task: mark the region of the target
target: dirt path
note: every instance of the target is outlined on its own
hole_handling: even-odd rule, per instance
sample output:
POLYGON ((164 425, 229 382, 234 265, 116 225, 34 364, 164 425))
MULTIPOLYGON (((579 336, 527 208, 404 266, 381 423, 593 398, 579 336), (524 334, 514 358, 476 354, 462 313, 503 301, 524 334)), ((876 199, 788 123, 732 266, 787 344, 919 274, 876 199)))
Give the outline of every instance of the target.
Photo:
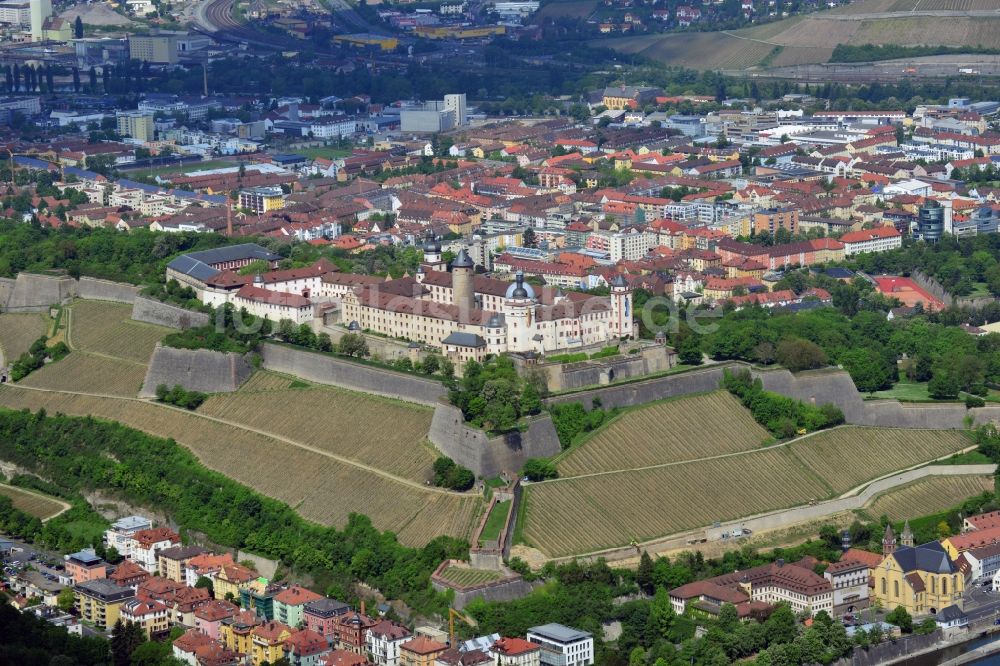
POLYGON ((70 395, 75 395, 141 403, 154 404, 157 408, 172 410, 188 415, 229 426, 248 432, 274 439, 290 445, 353 467, 361 469, 401 484, 427 492, 454 496, 461 495, 477 495, 473 490, 468 493, 460 493, 428 485, 390 473, 376 467, 296 441, 286 437, 265 430, 254 428, 238 422, 156 402, 155 400, 117 396, 99 393, 66 391, 16 385, 11 388, 22 390, 70 395))

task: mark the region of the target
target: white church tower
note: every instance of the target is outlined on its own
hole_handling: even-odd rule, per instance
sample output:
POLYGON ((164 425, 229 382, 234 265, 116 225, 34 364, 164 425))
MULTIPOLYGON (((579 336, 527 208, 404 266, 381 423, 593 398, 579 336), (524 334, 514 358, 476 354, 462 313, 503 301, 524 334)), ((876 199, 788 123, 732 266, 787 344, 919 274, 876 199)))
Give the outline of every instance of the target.
POLYGON ((622 338, 634 337, 634 314, 632 310, 632 295, 633 291, 624 277, 618 273, 609 283, 612 314, 611 327, 611 333, 622 338))

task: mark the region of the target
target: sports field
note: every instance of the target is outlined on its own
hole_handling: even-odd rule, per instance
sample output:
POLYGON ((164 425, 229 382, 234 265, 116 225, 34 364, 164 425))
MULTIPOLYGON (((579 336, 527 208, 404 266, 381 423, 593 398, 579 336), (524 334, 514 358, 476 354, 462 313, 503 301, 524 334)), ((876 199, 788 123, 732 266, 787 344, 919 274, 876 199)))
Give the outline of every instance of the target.
POLYGON ((0 484, 0 495, 11 498, 15 508, 44 521, 65 510, 69 505, 62 501, 35 491, 31 491, 17 487, 4 484, 0 484))
POLYGON ((420 483, 390 476, 373 468, 343 460, 321 451, 175 409, 148 402, 36 391, 0 385, 0 405, 15 409, 27 408, 114 420, 157 436, 170 438, 187 447, 207 466, 267 495, 288 503, 307 518, 323 524, 342 526, 352 512, 368 515, 377 528, 396 532, 401 541, 409 545, 422 545, 440 535, 468 538, 481 513, 483 501, 481 495, 471 494, 462 495, 426 488, 420 483))

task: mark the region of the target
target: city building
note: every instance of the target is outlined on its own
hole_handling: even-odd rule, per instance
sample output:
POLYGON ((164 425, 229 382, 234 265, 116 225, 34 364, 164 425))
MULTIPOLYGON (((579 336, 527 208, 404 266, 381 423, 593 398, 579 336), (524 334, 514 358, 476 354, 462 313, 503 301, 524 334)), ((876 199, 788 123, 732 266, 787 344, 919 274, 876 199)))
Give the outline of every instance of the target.
POLYGON ((47 19, 52 16, 52 7, 51 0, 29 0, 30 10, 30 32, 32 41, 41 41, 44 37, 44 26, 47 19))
POLYGON ((399 660, 400 666, 434 666, 435 659, 449 647, 445 644, 423 636, 417 636, 405 642, 400 647, 400 656, 399 660))
POLYGON ((111 628, 119 618, 122 605, 135 597, 135 592, 132 588, 122 587, 107 579, 94 579, 79 584, 74 587, 77 608, 81 619, 90 622, 103 629, 111 628))
POLYGON ((466 94, 451 94, 445 95, 442 101, 429 101, 420 105, 404 106, 400 112, 400 128, 403 132, 426 133, 434 133, 458 128, 467 124, 466 94))
POLYGON ((0 23, 8 25, 19 26, 30 26, 31 20, 30 0, 11 0, 6 2, 0 2, 0 23))
POLYGON ((541 646, 530 641, 516 637, 508 638, 504 637, 494 643, 491 649, 491 653, 496 656, 496 666, 540 666, 541 646))
POLYGON ((773 208, 755 213, 753 219, 754 231, 759 234, 765 232, 774 235, 780 228, 794 235, 798 232, 799 220, 799 211, 797 208, 788 207, 784 208, 773 208))
POLYGON ((870 229, 865 229, 844 234, 838 239, 844 246, 844 255, 849 256, 855 254, 871 252, 882 252, 902 247, 902 234, 891 226, 880 226, 870 229))
POLYGON ((170 612, 167 606, 157 601, 144 601, 136 599, 132 599, 123 603, 120 609, 120 619, 124 622, 131 622, 140 626, 149 640, 165 634, 169 631, 170 624, 169 620, 170 612))
POLYGON ((127 111, 117 113, 117 127, 119 134, 126 137, 130 137, 145 143, 153 141, 155 137, 154 120, 153 114, 139 111, 127 111))
POLYGON ((73 584, 78 584, 90 580, 107 578, 107 563, 102 560, 93 549, 85 549, 64 557, 66 575, 72 580, 73 584))
POLYGON ((309 629, 303 629, 292 634, 285 642, 286 658, 292 666, 320 666, 322 657, 332 651, 325 637, 309 629))
POLYGON ((281 187, 275 186, 269 186, 265 187, 256 187, 239 191, 239 207, 247 210, 256 215, 261 215, 269 211, 284 208, 285 194, 281 187))
POLYGON ((322 600, 322 596, 298 585, 294 585, 277 593, 274 597, 274 613, 276 619, 292 627, 297 627, 304 623, 304 608, 307 603, 322 600))
POLYGON ((947 550, 938 541, 916 546, 897 546, 890 524, 883 540, 884 560, 874 571, 874 586, 871 596, 888 609, 902 606, 912 615, 935 614, 939 610, 955 604, 962 607, 962 597, 965 587, 965 577, 951 559, 947 550))
POLYGON ((250 654, 252 666, 261 666, 264 662, 273 663, 285 657, 285 644, 292 634, 291 628, 279 622, 273 620, 257 626, 251 630, 251 650, 250 654))
POLYGON ((541 647, 540 660, 542 666, 591 666, 594 662, 594 647, 593 636, 589 633, 559 624, 551 623, 530 628, 525 636, 527 640, 541 647))
POLYGON ((172 34, 149 34, 147 35, 129 35, 128 42, 130 59, 157 64, 176 64, 178 59, 177 36, 172 34))
POLYGON ((831 565, 826 570, 823 575, 830 583, 833 589, 833 615, 838 616, 850 613, 852 614, 869 606, 869 583, 871 576, 871 570, 868 564, 859 560, 844 559, 831 565))
POLYGON ((367 637, 368 651, 374 664, 378 666, 400 666, 400 647, 412 637, 412 633, 404 626, 398 623, 387 620, 382 620, 368 630, 367 637))
POLYGON ((163 549, 158 552, 158 575, 181 584, 186 582, 185 568, 193 558, 207 553, 206 549, 196 546, 176 546, 163 549))
POLYGON ((945 230, 945 210, 936 200, 928 200, 919 209, 917 227, 914 233, 915 237, 929 243, 936 242, 940 240, 945 230))
POLYGON ((336 638, 335 623, 338 616, 345 614, 351 609, 348 605, 333 599, 324 597, 304 604, 303 615, 306 628, 323 635, 332 644, 336 638))
POLYGON ((104 538, 105 543, 108 548, 114 548, 120 555, 125 556, 127 553, 129 541, 133 535, 142 530, 150 529, 153 523, 145 517, 135 515, 122 518, 112 523, 108 530, 105 531, 104 538))
POLYGON ((156 575, 159 571, 158 555, 160 551, 180 545, 180 535, 166 527, 161 527, 138 531, 126 541, 127 549, 124 555, 150 573, 156 575))

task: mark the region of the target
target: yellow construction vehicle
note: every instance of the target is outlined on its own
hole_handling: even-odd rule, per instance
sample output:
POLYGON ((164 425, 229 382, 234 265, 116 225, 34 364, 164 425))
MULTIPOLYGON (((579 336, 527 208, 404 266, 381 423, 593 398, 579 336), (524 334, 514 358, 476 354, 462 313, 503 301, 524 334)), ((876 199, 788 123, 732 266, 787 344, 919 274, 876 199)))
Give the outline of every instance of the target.
POLYGON ((478 625, 477 621, 468 615, 460 612, 453 608, 449 608, 449 636, 450 644, 453 648, 455 645, 455 624, 454 622, 456 618, 463 621, 468 625, 472 627, 477 627, 478 625))

